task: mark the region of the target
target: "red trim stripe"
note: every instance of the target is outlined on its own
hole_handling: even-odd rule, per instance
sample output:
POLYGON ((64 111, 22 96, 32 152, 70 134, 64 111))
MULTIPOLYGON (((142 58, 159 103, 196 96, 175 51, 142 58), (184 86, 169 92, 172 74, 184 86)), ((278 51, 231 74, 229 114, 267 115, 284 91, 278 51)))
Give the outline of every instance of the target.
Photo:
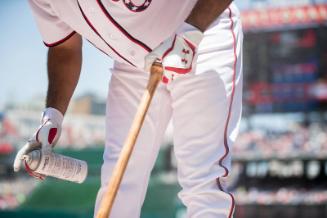
POLYGON ((98 47, 92 42, 90 40, 86 39, 87 41, 100 51, 104 54, 108 56, 110 56, 108 54, 98 47))
POLYGON ((29 175, 35 178, 40 180, 44 180, 46 176, 42 174, 37 173, 32 170, 27 163, 26 159, 24 162, 25 169, 29 175))
POLYGON ((225 172, 226 173, 222 176, 225 177, 227 176, 229 172, 227 168, 222 163, 224 159, 225 159, 229 152, 228 137, 227 135, 228 127, 231 115, 231 111, 234 97, 235 92, 235 88, 236 70, 237 59, 236 50, 236 39, 234 31, 233 32, 234 23, 231 16, 232 16, 232 12, 230 8, 228 8, 229 12, 229 16, 231 23, 230 29, 233 37, 233 41, 234 59, 233 71, 232 90, 230 103, 227 120, 225 125, 224 134, 224 138, 225 154, 221 157, 219 161, 219 165, 224 168, 225 172))
POLYGON ((51 43, 42 42, 48 47, 53 47, 61 44, 73 36, 76 32, 74 31, 72 32, 68 35, 62 39, 58 41, 51 43))
MULTIPOLYGON (((225 152, 223 156, 219 159, 219 166, 220 166, 224 169, 225 173, 222 177, 227 177, 229 173, 227 167, 223 165, 223 161, 227 156, 230 152, 228 142, 228 137, 227 135, 229 123, 231 116, 231 114, 233 103, 235 92, 236 69, 237 62, 236 45, 236 38, 233 28, 234 30, 234 22, 232 18, 232 12, 230 8, 228 8, 229 12, 229 18, 231 22, 230 29, 232 34, 233 40, 233 48, 234 58, 233 71, 232 90, 229 107, 227 119, 225 124, 224 135, 224 142, 225 152)), ((230 192, 226 192, 223 188, 220 181, 220 178, 217 178, 217 184, 220 190, 227 193, 231 198, 232 203, 231 204, 230 212, 228 218, 232 217, 235 205, 235 201, 234 197, 230 192)))
POLYGON ((99 38, 101 38, 106 45, 116 54, 121 58, 131 65, 135 67, 135 65, 126 58, 121 55, 118 51, 109 44, 106 41, 99 33, 95 28, 90 21, 86 16, 79 3, 79 1, 77 1, 78 5, 78 6, 83 17, 86 22, 93 31, 97 34, 99 38))
POLYGON ((181 68, 171 67, 167 66, 166 68, 165 66, 165 70, 174 72, 178 74, 185 74, 189 73, 192 69, 192 67, 186 68, 187 69, 181 68))
POLYGON ((161 59, 161 61, 172 51, 175 45, 176 39, 177 36, 175 34, 174 39, 170 48, 165 51, 161 59))
POLYGON ((151 52, 152 50, 151 48, 144 43, 139 40, 135 38, 126 30, 112 17, 106 9, 101 1, 102 0, 97 0, 97 2, 99 6, 103 12, 113 25, 118 29, 129 39, 133 42, 138 45, 144 49, 148 52, 151 52))
POLYGON ((231 206, 229 212, 230 210, 228 217, 229 218, 231 218, 233 214, 235 205, 235 201, 234 197, 230 192, 226 192, 223 188, 220 181, 220 178, 217 178, 217 184, 220 190, 228 194, 231 198, 231 206))

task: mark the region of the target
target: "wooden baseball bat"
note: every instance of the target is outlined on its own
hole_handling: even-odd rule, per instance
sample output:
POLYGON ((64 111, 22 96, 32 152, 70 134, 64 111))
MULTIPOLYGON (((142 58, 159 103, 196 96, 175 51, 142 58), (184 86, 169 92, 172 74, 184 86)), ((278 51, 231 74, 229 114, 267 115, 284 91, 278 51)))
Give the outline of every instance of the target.
POLYGON ((150 71, 150 75, 146 90, 144 92, 136 113, 128 135, 126 139, 118 160, 116 164, 109 182, 107 188, 107 190, 103 197, 101 201, 100 207, 96 216, 96 218, 108 218, 109 216, 123 176, 134 147, 137 138, 143 123, 146 114, 158 84, 161 80, 163 72, 163 68, 161 63, 155 62, 152 66, 150 71))

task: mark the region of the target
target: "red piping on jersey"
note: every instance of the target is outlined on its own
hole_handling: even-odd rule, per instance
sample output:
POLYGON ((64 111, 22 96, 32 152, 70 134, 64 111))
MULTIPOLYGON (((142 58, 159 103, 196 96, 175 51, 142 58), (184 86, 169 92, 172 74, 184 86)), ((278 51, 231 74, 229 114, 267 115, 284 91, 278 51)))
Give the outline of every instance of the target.
MULTIPOLYGON (((232 89, 229 108, 228 113, 227 119, 225 124, 224 135, 224 142, 225 152, 223 156, 219 159, 219 166, 220 166, 224 169, 225 173, 222 177, 227 177, 229 173, 229 172, 226 166, 224 166, 222 162, 226 158, 229 153, 228 137, 227 135, 229 123, 231 117, 231 113, 235 91, 236 70, 237 61, 236 46, 236 39, 234 31, 234 22, 232 18, 232 12, 230 8, 228 8, 229 12, 229 18, 231 22, 230 29, 232 34, 233 40, 233 49, 234 57, 233 72, 232 89)), ((218 186, 220 190, 227 193, 231 198, 231 205, 230 212, 228 218, 232 217, 235 205, 235 200, 233 196, 230 192, 226 192, 223 188, 220 181, 220 180, 219 176, 216 180, 218 186)))
POLYGON ((217 184, 220 190, 228 194, 231 198, 231 206, 230 211, 228 217, 229 218, 231 218, 232 217, 235 205, 235 201, 234 197, 230 192, 226 192, 223 188, 220 181, 220 178, 217 178, 217 184))
POLYGON ((104 54, 108 56, 109 56, 107 53, 98 47, 92 42, 90 40, 86 39, 87 41, 100 51, 104 54))
POLYGON ((78 0, 77 0, 78 6, 82 15, 86 22, 89 26, 103 41, 111 50, 121 58, 131 65, 134 66, 135 66, 134 64, 129 61, 129 60, 122 56, 119 52, 106 42, 106 41, 99 33, 95 28, 90 21, 86 16, 81 7, 78 0))
POLYGON ((68 35, 62 39, 58 41, 51 43, 42 42, 48 47, 53 47, 61 44, 73 36, 76 32, 74 31, 72 32, 68 35))
POLYGON ((113 25, 118 29, 129 39, 136 44, 140 46, 148 52, 151 52, 152 50, 151 48, 139 40, 135 38, 116 21, 109 13, 106 9, 101 1, 102 0, 97 0, 97 2, 99 6, 103 12, 113 25))

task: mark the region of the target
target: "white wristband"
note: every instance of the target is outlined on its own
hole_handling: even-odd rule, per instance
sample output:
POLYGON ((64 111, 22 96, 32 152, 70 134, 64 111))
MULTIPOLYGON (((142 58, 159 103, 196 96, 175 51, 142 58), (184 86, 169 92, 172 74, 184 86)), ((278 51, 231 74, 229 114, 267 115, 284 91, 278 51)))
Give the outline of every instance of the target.
POLYGON ((49 119, 59 125, 61 125, 63 121, 64 116, 63 115, 60 111, 54 108, 50 107, 47 108, 46 107, 42 114, 42 122, 49 119))
POLYGON ((184 22, 176 31, 176 34, 181 36, 187 39, 193 43, 197 47, 200 43, 202 40, 203 36, 203 32, 194 26, 188 23, 184 22))
POLYGON ((183 34, 184 32, 195 31, 200 31, 201 33, 201 30, 200 30, 194 26, 188 23, 184 22, 178 27, 177 31, 176 29, 176 34, 183 34))

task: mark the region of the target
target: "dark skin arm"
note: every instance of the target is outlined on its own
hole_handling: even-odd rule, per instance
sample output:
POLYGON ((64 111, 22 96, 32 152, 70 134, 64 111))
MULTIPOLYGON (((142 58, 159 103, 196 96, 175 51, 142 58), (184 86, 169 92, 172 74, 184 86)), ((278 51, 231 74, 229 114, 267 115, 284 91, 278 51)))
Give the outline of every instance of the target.
POLYGON ((196 27, 203 32, 207 29, 214 20, 229 6, 232 1, 233 0, 198 0, 196 4, 188 18, 187 17, 186 22, 196 27))
POLYGON ((61 44, 54 47, 49 48, 48 53, 48 89, 46 103, 46 107, 52 107, 57 109, 63 113, 61 114, 65 114, 71 98, 79 79, 81 69, 82 59, 82 39, 80 35, 74 34, 73 36, 61 44))

